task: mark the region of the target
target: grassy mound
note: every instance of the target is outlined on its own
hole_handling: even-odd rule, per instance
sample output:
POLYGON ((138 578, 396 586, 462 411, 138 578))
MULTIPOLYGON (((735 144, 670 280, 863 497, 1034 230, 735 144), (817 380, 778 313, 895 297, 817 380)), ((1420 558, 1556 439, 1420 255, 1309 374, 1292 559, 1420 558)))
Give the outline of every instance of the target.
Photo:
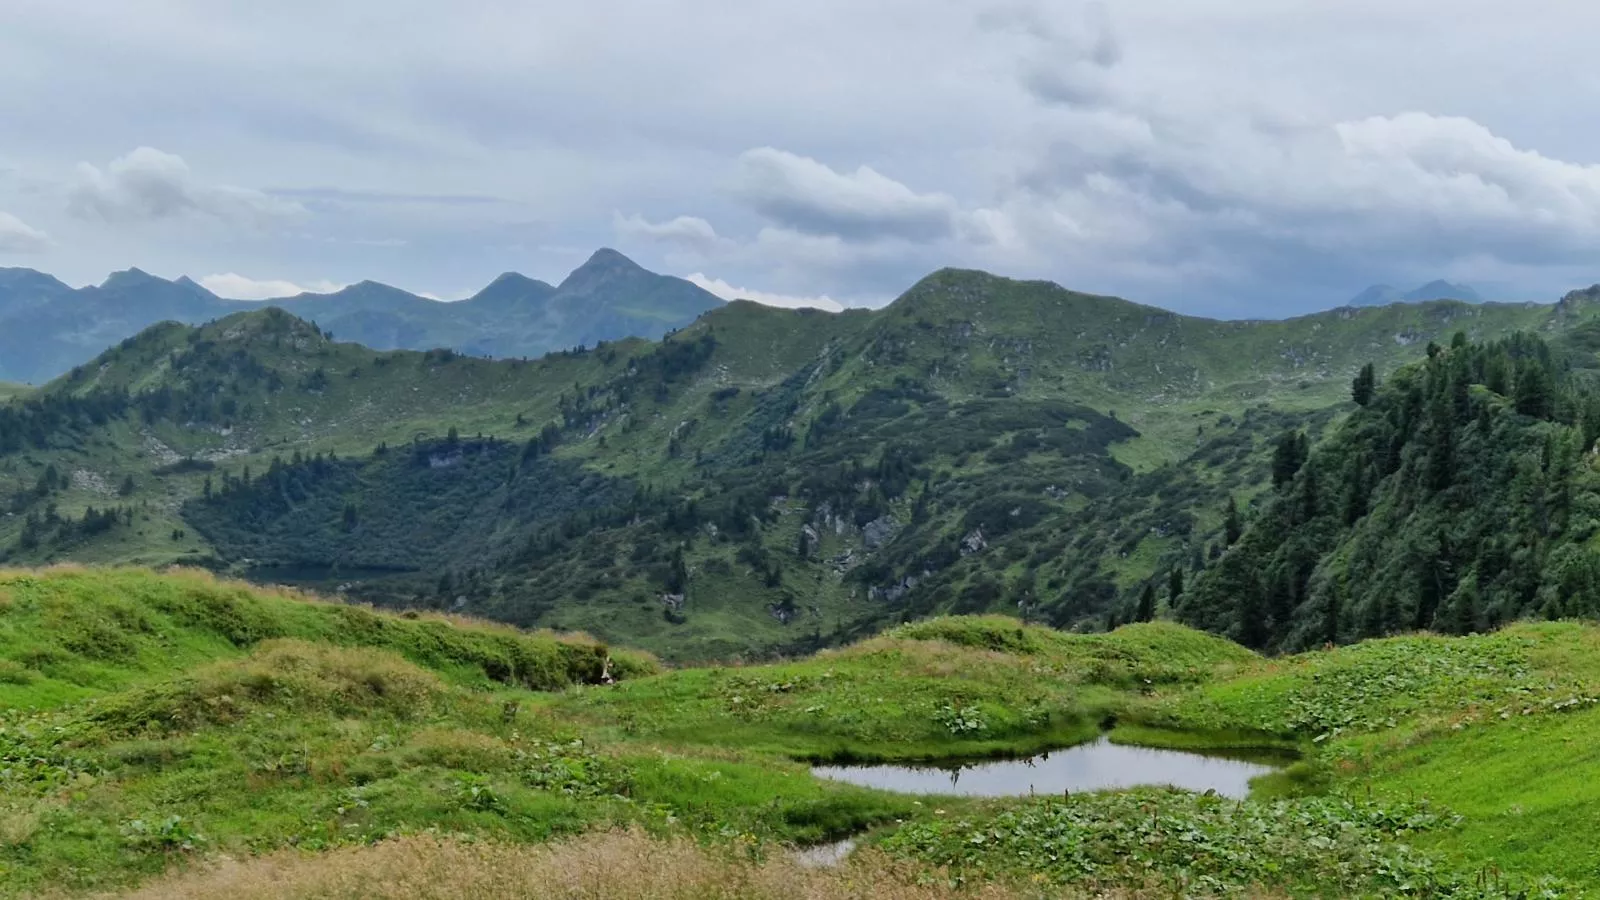
POLYGON ((392 654, 361 648, 330 647, 292 639, 279 639, 263 643, 246 659, 214 663, 177 680, 123 692, 93 706, 84 721, 104 729, 104 736, 127 737, 174 733, 208 725, 229 724, 243 719, 255 708, 269 708, 291 713, 317 713, 343 717, 382 713, 402 719, 427 718, 444 696, 444 683, 435 675, 392 654))
POLYGON ((410 617, 323 601, 294 591, 266 589, 220 580, 205 572, 186 570, 158 574, 149 570, 58 568, 40 572, 0 571, 0 708, 48 708, 154 677, 185 671, 218 659, 239 658, 264 641, 290 639, 392 652, 459 683, 514 685, 540 691, 655 672, 657 665, 645 655, 615 651, 587 637, 525 632, 504 626, 431 615, 410 617))

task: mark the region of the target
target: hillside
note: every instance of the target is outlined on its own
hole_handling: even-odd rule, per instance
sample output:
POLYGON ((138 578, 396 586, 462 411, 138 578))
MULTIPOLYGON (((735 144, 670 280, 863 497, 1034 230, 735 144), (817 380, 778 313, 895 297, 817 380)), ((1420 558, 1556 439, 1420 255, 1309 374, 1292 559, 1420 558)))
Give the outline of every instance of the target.
POLYGON ((930 275, 883 311, 831 314, 728 303, 660 343, 620 342, 527 362, 360 348, 280 311, 239 314, 199 328, 158 325, 0 413, 0 486, 12 499, 0 542, 12 561, 190 562, 261 580, 305 584, 383 605, 461 610, 520 624, 579 629, 687 661, 809 651, 933 613, 1002 611, 1064 627, 1096 628, 1134 616, 1147 587, 1159 607, 1222 554, 1229 502, 1245 509, 1271 483, 1273 443, 1290 428, 1324 434, 1350 411, 1350 378, 1367 362, 1386 374, 1457 332, 1486 339, 1522 330, 1561 338, 1584 355, 1596 306, 1581 292, 1553 306, 1437 303, 1334 312, 1279 322, 1219 322, 981 273, 949 270, 930 275))
POLYGON ((1600 432, 1600 391, 1592 352, 1593 328, 1585 326, 1549 344, 1523 335, 1483 345, 1460 339, 1447 348, 1433 348, 1425 361, 1400 369, 1303 460, 1291 458, 1255 522, 1197 583, 1178 611, 1185 620, 1260 647, 1300 648, 1417 628, 1469 634, 1522 618, 1593 617, 1600 608, 1600 571, 1595 565, 1600 486, 1594 451, 1600 432))
POLYGON ((1600 631, 1575 624, 1519 625, 1492 637, 1391 639, 1275 660, 1171 623, 1132 625, 1104 635, 1069 635, 1000 618, 947 618, 906 626, 852 647, 775 665, 654 672, 653 663, 588 641, 433 616, 399 617, 177 571, 59 570, 0 572, 0 781, 0 895, 78 896, 135 889, 144 897, 526 896, 531 884, 553 896, 710 897, 1374 896, 1567 897, 1594 887, 1592 805, 1600 799, 1581 761, 1600 733, 1600 631), (1274 748, 1281 771, 1255 779, 1244 801, 1154 787, 991 799, 887 793, 814 776, 809 760, 954 760, 1067 746, 1094 738, 1106 722, 1120 746, 1274 748), (788 848, 849 836, 860 846, 840 869, 801 869, 788 848))
POLYGON ((613 250, 601 249, 557 287, 509 272, 466 301, 447 304, 368 280, 326 295, 308 294, 257 302, 221 299, 186 277, 171 282, 134 269, 113 274, 101 285, 74 290, 47 275, 24 269, 0 269, 0 380, 43 383, 148 327, 168 320, 196 325, 244 310, 276 307, 288 310, 345 339, 378 349, 451 349, 468 355, 525 358, 574 347, 633 337, 656 339, 723 302, 685 280, 648 272, 613 250))

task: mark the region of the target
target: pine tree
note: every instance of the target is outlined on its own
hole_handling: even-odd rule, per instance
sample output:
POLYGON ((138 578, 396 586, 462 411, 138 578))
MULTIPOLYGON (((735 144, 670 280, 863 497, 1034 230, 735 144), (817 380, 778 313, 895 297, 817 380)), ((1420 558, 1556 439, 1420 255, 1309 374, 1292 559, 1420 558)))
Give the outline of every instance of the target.
POLYGON ((1376 387, 1376 378, 1373 364, 1367 363, 1360 370, 1352 384, 1352 398, 1354 402, 1363 407, 1367 406, 1371 401, 1374 395, 1376 387))
POLYGON ((683 593, 687 584, 688 574, 682 548, 678 547, 674 550, 666 586, 668 593, 677 594, 683 593))
POLYGON ((1153 621, 1155 612, 1155 592, 1153 586, 1147 582, 1144 586, 1139 599, 1136 615, 1136 622, 1148 622, 1153 621))
POLYGON ((1308 441, 1304 434, 1293 429, 1284 431, 1279 437, 1275 448, 1272 466, 1272 481, 1275 488, 1280 488, 1292 481, 1304 463, 1308 455, 1308 441))
POLYGON ((1168 597, 1171 608, 1176 609, 1184 588, 1183 570, 1181 566, 1173 566, 1169 572, 1168 581, 1168 597))
POLYGON ((1230 547, 1237 543, 1242 534, 1242 527, 1237 506, 1234 498, 1230 495, 1225 509, 1224 532, 1224 546, 1230 547))
POLYGON ((1549 373, 1542 363, 1530 360, 1518 367, 1514 391, 1514 405, 1518 413, 1537 418, 1548 418, 1551 411, 1552 390, 1549 373))

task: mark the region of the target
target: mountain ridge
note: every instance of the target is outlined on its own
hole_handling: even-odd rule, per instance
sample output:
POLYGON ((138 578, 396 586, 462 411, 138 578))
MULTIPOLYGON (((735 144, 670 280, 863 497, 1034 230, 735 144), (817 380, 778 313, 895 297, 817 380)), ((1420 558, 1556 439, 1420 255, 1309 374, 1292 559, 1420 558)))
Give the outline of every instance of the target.
POLYGON ((1486 302, 1485 298, 1475 289, 1467 285, 1454 283, 1441 279, 1436 279, 1411 290, 1403 290, 1387 284, 1375 284, 1365 289, 1350 300, 1345 305, 1353 307, 1383 306, 1398 303, 1412 303, 1446 299, 1472 303, 1486 302))
POLYGON ((6 269, 0 279, 0 380, 39 383, 54 377, 146 327, 167 320, 195 325, 242 310, 277 306, 318 322, 324 328, 377 349, 426 349, 444 347, 475 355, 529 357, 572 346, 632 337, 657 338, 723 303, 720 299, 685 280, 650 272, 613 250, 603 248, 567 279, 589 270, 568 292, 516 273, 503 274, 467 301, 437 301, 371 279, 325 294, 308 293, 260 301, 223 299, 186 276, 171 281, 134 268, 111 273, 101 284, 75 289, 32 269, 6 269))

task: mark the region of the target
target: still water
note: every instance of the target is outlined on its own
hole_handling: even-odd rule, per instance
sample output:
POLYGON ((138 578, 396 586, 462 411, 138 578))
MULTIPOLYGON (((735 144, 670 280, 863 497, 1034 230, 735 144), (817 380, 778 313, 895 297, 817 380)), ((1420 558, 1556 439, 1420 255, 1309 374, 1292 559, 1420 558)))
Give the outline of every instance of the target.
POLYGON ((1021 760, 988 761, 953 767, 882 765, 860 766, 820 766, 813 769, 815 776, 901 793, 991 797, 1045 795, 1145 786, 1169 786, 1200 792, 1211 790, 1229 798, 1246 798, 1252 778, 1275 771, 1276 767, 1263 763, 1171 750, 1113 744, 1103 736, 1096 741, 1021 760))

